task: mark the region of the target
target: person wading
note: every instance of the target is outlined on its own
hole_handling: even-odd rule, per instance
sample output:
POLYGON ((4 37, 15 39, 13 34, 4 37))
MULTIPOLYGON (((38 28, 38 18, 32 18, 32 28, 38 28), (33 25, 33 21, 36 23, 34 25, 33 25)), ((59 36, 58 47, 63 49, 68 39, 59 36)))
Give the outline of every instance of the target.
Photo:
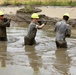
POLYGON ((69 24, 67 24, 67 22, 69 18, 69 14, 67 13, 66 12, 63 16, 63 20, 56 23, 55 27, 56 37, 56 42, 55 40, 57 48, 67 48, 67 43, 65 39, 66 37, 70 37, 71 35, 71 29, 69 24))
POLYGON ((44 23, 40 25, 39 24, 38 22, 39 16, 37 13, 34 13, 31 15, 32 21, 29 26, 27 35, 24 37, 24 44, 27 45, 31 45, 36 44, 35 37, 36 37, 37 29, 39 29, 43 28, 45 24, 44 23))
POLYGON ((0 12, 0 41, 7 41, 7 36, 6 31, 6 27, 9 27, 10 25, 10 20, 9 20, 6 18, 4 18, 4 14, 1 10, 0 12))

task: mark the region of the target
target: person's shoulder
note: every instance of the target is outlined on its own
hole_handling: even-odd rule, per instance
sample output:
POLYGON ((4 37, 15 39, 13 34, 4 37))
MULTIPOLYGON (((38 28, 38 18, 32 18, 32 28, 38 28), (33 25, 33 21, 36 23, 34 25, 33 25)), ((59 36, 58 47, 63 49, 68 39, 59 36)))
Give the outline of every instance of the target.
POLYGON ((70 27, 70 24, 66 24, 67 27, 70 27))
POLYGON ((61 23, 61 21, 59 21, 55 24, 58 25, 62 24, 61 23))
POLYGON ((35 28, 36 26, 37 25, 33 22, 32 21, 29 25, 30 28, 35 28))
POLYGON ((31 25, 35 25, 35 24, 32 20, 30 24, 31 25))

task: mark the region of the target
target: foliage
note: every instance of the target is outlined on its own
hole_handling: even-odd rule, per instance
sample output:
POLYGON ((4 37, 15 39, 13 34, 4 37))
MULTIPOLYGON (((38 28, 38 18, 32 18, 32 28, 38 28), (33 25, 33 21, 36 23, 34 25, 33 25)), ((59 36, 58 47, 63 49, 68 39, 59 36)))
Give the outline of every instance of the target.
POLYGON ((24 4, 35 5, 46 5, 59 6, 76 6, 76 1, 68 0, 63 0, 65 1, 61 0, 43 0, 45 1, 39 0, 32 0, 34 1, 30 0, 26 0, 28 1, 22 0, 23 1, 19 0, 21 1, 15 0, 4 0, 4 1, 3 5, 7 5, 11 4, 18 5, 24 4))

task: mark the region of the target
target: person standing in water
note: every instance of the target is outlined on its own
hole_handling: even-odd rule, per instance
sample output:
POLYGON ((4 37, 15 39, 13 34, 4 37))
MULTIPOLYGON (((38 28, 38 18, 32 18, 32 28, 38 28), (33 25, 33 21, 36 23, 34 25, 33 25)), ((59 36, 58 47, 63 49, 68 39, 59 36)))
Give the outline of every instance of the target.
POLYGON ((69 18, 69 14, 67 13, 66 12, 63 16, 63 17, 62 21, 57 22, 55 26, 56 38, 55 43, 56 41, 56 47, 59 48, 67 48, 67 43, 65 39, 67 38, 65 37, 70 37, 71 35, 71 29, 69 24, 67 24, 67 22, 69 18))
POLYGON ((4 14, 1 10, 0 13, 0 41, 7 41, 7 38, 6 27, 9 27, 10 25, 10 20, 9 20, 6 18, 4 18, 4 14))
POLYGON ((45 25, 45 23, 44 23, 40 25, 39 24, 38 22, 39 16, 37 13, 34 13, 31 15, 32 21, 29 26, 27 35, 24 37, 24 44, 27 45, 31 45, 36 44, 35 37, 36 37, 37 29, 40 29, 44 27, 45 25))

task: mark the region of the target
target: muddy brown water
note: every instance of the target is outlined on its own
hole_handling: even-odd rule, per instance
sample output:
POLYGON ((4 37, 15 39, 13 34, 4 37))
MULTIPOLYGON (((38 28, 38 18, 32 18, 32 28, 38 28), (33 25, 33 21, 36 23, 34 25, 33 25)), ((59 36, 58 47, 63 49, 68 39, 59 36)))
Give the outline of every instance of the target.
MULTIPOLYGON (((7 28, 8 37, 8 41, 6 42, 0 42, 0 74, 3 75, 75 75, 76 73, 76 39, 70 38, 68 38, 66 39, 68 44, 68 48, 67 50, 65 49, 57 49, 55 45, 55 37, 52 37, 50 33, 50 31, 46 31, 45 32, 45 28, 48 28, 49 27, 46 27, 43 29, 42 30, 38 30, 36 38, 36 40, 39 44, 38 45, 30 46, 24 46, 24 36, 26 35, 27 31, 27 25, 26 27, 24 26, 17 26, 16 22, 15 24, 14 22, 15 26, 15 28, 12 24, 10 28, 7 28)), ((47 30, 49 29, 46 29, 47 30)))
POLYGON ((76 39, 74 38, 67 38, 66 40, 68 44, 68 48, 66 49, 57 49, 55 43, 55 38, 56 37, 52 36, 51 30, 53 30, 53 28, 48 26, 48 25, 43 28, 42 30, 38 30, 36 37, 36 41, 39 43, 37 45, 29 46, 25 46, 24 43, 24 36, 26 35, 27 31, 27 29, 28 25, 25 25, 23 22, 20 26, 19 24, 21 23, 16 23, 12 21, 11 24, 10 28, 7 28, 7 32, 8 40, 7 42, 1 42, 0 40, 0 75, 76 75, 76 39))

